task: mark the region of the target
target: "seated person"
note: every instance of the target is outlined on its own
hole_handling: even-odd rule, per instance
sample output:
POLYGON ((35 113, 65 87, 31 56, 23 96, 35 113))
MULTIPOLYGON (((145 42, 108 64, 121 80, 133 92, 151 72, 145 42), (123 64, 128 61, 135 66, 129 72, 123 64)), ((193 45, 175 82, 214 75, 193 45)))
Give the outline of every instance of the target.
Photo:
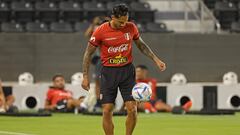
POLYGON ((2 81, 0 79, 0 112, 12 112, 10 111, 17 108, 13 106, 13 104, 15 100, 14 96, 8 93, 9 92, 4 92, 2 85, 2 81))
POLYGON ((81 97, 78 99, 74 99, 73 96, 72 92, 65 89, 65 79, 63 75, 55 75, 52 80, 53 82, 53 86, 51 87, 50 88, 47 93, 47 98, 45 102, 45 109, 47 110, 54 111, 65 112, 72 111, 76 108, 80 109, 80 105, 82 102, 84 98, 85 97, 81 97))
POLYGON ((148 102, 142 102, 138 104, 138 110, 140 111, 151 112, 164 111, 169 112, 171 111, 171 107, 165 103, 160 100, 157 99, 156 94, 156 87, 157 83, 156 79, 152 78, 148 78, 148 68, 144 65, 138 65, 136 68, 136 81, 137 83, 142 82, 146 83, 150 85, 152 89, 152 96, 150 101, 148 102))

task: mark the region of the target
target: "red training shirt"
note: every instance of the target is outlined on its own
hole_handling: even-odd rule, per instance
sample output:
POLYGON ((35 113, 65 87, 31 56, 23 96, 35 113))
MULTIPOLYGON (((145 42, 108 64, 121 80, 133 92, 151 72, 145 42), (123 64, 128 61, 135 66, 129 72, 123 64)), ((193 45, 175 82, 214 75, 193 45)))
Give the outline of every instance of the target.
POLYGON ((68 91, 69 90, 65 90, 55 89, 52 88, 48 90, 47 95, 47 99, 50 103, 52 105, 56 105, 57 103, 58 102, 65 99, 71 99, 73 97, 72 92, 68 91))
POLYGON ((101 61, 103 66, 114 66, 112 67, 122 66, 126 65, 132 62, 133 58, 132 57, 132 42, 133 40, 137 40, 140 36, 137 28, 135 24, 131 22, 127 22, 125 26, 124 27, 119 29, 115 29, 110 26, 110 22, 106 22, 99 26, 93 33, 89 41, 92 45, 96 47, 100 47, 101 55, 101 61))

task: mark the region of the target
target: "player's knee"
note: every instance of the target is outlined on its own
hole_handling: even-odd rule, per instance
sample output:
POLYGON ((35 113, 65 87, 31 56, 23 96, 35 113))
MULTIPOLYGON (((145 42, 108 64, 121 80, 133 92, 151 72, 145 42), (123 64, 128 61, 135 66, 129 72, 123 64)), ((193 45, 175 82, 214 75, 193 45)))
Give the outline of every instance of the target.
POLYGON ((103 110, 103 114, 107 115, 111 115, 112 113, 112 109, 106 108, 104 109, 103 110))
POLYGON ((129 115, 136 116, 137 114, 137 107, 136 106, 132 106, 134 107, 127 108, 127 112, 129 115))
POLYGON ((67 101, 67 108, 70 109, 74 107, 74 101, 75 100, 69 99, 67 101))
POLYGON ((74 102, 72 99, 68 99, 67 102, 67 103, 72 105, 74 102))
POLYGON ((113 109, 111 106, 103 106, 103 114, 106 115, 112 115, 113 109))

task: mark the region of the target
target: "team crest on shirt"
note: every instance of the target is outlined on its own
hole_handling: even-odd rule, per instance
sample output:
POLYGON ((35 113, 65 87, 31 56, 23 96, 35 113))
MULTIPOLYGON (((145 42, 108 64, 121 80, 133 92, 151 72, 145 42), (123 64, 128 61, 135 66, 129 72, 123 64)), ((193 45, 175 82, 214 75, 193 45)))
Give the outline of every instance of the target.
POLYGON ((124 36, 126 40, 130 40, 130 33, 125 33, 124 36))
POLYGON ((96 37, 95 39, 95 37, 92 37, 91 36, 90 41, 95 42, 96 37))

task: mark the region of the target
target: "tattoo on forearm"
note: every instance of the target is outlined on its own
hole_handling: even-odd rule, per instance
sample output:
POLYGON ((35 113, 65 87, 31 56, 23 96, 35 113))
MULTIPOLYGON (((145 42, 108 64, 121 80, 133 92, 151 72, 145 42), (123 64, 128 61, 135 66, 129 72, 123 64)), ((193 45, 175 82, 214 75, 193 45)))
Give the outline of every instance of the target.
POLYGON ((155 55, 148 45, 141 39, 139 39, 139 40, 136 44, 139 49, 143 54, 147 56, 153 60, 153 59, 155 56, 155 55))
POLYGON ((83 63, 83 75, 88 75, 90 64, 91 57, 94 52, 96 48, 89 45, 88 45, 84 54, 83 63))
POLYGON ((84 54, 83 65, 83 73, 84 75, 88 75, 89 68, 90 64, 90 55, 88 51, 87 50, 84 54))

